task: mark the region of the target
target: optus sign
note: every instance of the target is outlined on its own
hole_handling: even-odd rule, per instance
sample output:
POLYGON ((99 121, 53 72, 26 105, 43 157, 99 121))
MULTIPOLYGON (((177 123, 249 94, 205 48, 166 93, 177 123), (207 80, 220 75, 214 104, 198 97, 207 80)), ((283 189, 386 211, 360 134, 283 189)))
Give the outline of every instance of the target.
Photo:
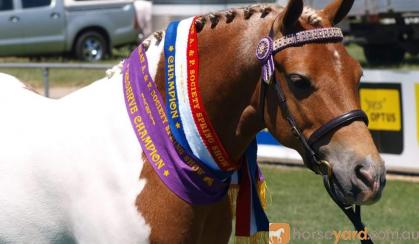
POLYGON ((361 106, 367 114, 369 118, 369 129, 373 130, 394 131, 401 131, 401 122, 400 91, 396 89, 380 89, 362 88, 361 90, 360 88, 361 106))
POLYGON ((400 154, 403 152, 403 109, 401 98, 402 97, 400 84, 396 83, 362 83, 360 90, 360 100, 362 109, 366 112, 369 118, 369 128, 373 137, 374 141, 381 153, 400 154))

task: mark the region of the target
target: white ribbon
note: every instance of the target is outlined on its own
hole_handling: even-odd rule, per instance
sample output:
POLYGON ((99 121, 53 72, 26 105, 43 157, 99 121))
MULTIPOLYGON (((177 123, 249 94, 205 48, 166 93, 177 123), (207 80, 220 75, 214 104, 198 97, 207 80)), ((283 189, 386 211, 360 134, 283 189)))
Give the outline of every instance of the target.
POLYGON ((188 19, 181 21, 178 26, 176 44, 175 70, 176 80, 176 87, 179 105, 179 110, 186 138, 193 154, 202 161, 206 163, 213 169, 220 169, 205 145, 200 135, 197 127, 193 118, 188 96, 187 67, 187 49, 188 37, 191 24, 193 24, 193 18, 188 18, 188 19))

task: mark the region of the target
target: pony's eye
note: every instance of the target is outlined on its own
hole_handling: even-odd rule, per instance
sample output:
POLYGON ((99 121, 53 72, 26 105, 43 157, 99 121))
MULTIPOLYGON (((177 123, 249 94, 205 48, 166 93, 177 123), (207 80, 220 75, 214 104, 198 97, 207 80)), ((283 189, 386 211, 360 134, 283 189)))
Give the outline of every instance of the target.
POLYGON ((308 89, 312 87, 311 81, 306 77, 302 75, 298 74, 291 74, 287 76, 289 79, 296 88, 301 89, 303 90, 308 89))

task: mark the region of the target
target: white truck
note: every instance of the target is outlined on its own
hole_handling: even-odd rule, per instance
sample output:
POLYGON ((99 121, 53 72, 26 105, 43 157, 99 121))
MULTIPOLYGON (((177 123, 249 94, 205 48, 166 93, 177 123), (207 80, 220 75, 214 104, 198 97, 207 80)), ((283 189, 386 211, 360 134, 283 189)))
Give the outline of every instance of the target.
POLYGON ((111 53, 112 47, 116 47, 137 42, 140 30, 133 1, 122 0, 118 1, 104 1, 46 0, 0 0, 0 56, 35 56, 71 54, 82 60, 89 61, 96 61, 102 59, 111 53))
MULTIPOLYGON (((373 64, 397 64, 402 61, 406 52, 416 55, 419 53, 419 0, 356 0, 347 20, 347 31, 354 37, 354 41, 363 47, 367 61, 373 64)), ((321 8, 331 1, 327 0, 306 0, 306 2, 317 8, 321 8)))

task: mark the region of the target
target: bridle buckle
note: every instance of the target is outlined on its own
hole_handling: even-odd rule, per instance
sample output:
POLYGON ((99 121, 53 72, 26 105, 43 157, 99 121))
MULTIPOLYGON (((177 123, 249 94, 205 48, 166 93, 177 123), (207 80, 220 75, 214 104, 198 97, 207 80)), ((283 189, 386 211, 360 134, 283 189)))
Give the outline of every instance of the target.
POLYGON ((318 166, 319 172, 323 175, 329 176, 328 177, 330 181, 333 177, 333 168, 331 164, 326 160, 321 160, 319 161, 318 162, 318 166))

